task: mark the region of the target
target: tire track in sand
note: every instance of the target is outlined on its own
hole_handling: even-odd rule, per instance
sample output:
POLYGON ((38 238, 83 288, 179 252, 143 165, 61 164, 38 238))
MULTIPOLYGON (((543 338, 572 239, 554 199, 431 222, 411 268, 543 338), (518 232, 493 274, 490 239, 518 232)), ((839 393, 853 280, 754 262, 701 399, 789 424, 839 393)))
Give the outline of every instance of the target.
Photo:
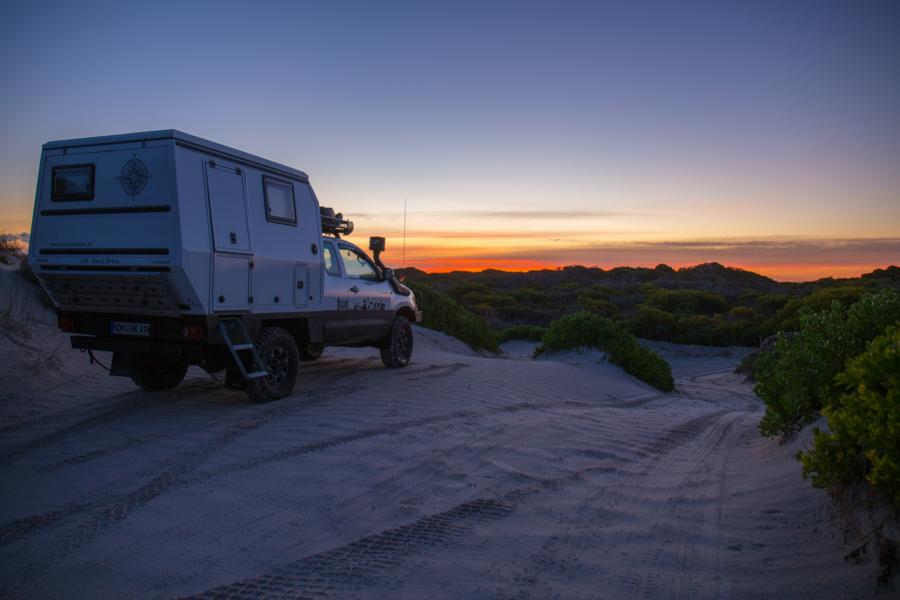
MULTIPOLYGON (((174 485, 209 478, 185 479, 184 475, 190 472, 206 459, 239 436, 261 426, 275 418, 297 412, 280 404, 269 410, 267 416, 238 424, 237 429, 226 433, 206 447, 181 453, 180 457, 167 462, 168 469, 131 494, 72 502, 46 512, 27 516, 0 525, 0 546, 6 545, 45 528, 64 523, 66 519, 107 504, 121 507, 114 513, 123 517, 115 520, 103 519, 109 525, 121 520, 136 507, 153 499, 174 485)), ((86 430, 128 415, 147 406, 136 404, 127 411, 116 408, 55 432, 34 446, 49 444, 71 433, 86 430)), ((39 470, 50 472, 75 464, 80 464, 101 458, 112 453, 132 449, 162 436, 145 436, 45 466, 39 470)), ((297 456, 318 450, 322 450, 360 439, 416 426, 414 422, 398 427, 385 427, 347 435, 302 447, 297 456)), ((327 395, 311 400, 304 397, 296 408, 302 410, 335 396, 363 389, 355 385, 346 385, 336 388, 323 383, 312 390, 304 390, 303 395, 327 395)), ((463 362, 447 365, 432 365, 410 369, 403 375, 424 375, 430 377, 446 377, 454 374, 466 366, 463 362)), ((423 425, 455 418, 459 413, 421 420, 423 425)), ((473 415, 461 414, 458 418, 466 418, 473 415)), ((354 372, 356 379, 360 372, 354 372)))

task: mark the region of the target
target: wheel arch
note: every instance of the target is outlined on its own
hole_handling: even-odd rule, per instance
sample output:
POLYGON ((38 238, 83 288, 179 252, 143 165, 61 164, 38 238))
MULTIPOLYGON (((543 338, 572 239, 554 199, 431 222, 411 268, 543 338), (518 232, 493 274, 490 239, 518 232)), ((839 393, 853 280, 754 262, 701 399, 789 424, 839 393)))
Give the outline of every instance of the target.
POLYGON ((402 306, 396 311, 396 316, 402 316, 406 318, 411 324, 415 324, 416 320, 414 311, 410 307, 406 306, 402 306))
POLYGON ((310 323, 308 318, 304 317, 294 317, 296 318, 268 319, 264 319, 260 325, 260 329, 264 327, 279 327, 289 332, 293 337, 298 347, 304 345, 310 341, 310 323))

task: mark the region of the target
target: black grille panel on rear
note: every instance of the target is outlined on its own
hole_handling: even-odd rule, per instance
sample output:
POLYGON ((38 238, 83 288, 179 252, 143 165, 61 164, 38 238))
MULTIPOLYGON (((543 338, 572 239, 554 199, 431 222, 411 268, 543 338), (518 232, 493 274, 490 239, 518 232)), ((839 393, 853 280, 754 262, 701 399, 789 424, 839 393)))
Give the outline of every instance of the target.
POLYGON ((40 274, 51 296, 60 309, 75 311, 79 310, 135 313, 139 314, 178 315, 178 307, 174 299, 161 275, 130 275, 126 274, 106 275, 69 275, 60 273, 45 274, 40 274))

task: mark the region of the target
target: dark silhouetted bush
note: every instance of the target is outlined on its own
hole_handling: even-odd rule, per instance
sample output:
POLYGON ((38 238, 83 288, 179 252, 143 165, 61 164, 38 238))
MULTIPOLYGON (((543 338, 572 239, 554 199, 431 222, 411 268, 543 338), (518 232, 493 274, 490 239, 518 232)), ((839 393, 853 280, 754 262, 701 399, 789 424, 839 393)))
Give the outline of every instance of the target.
POLYGON ((604 316, 615 316, 619 311, 619 307, 614 303, 605 299, 593 297, 587 294, 583 294, 577 297, 576 302, 581 309, 604 316))
POLYGON ((698 314, 709 315, 728 312, 731 307, 726 298, 718 294, 700 290, 658 290, 648 295, 646 303, 650 306, 664 310, 671 313, 698 314))

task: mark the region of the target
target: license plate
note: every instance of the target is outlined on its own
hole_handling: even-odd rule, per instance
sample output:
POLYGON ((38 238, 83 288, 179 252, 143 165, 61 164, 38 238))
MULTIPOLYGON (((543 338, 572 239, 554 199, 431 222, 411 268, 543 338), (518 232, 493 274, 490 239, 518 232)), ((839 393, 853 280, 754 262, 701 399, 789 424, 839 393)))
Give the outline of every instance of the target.
POLYGON ((150 336, 150 324, 146 323, 120 322, 115 321, 110 323, 110 330, 113 335, 150 336))

